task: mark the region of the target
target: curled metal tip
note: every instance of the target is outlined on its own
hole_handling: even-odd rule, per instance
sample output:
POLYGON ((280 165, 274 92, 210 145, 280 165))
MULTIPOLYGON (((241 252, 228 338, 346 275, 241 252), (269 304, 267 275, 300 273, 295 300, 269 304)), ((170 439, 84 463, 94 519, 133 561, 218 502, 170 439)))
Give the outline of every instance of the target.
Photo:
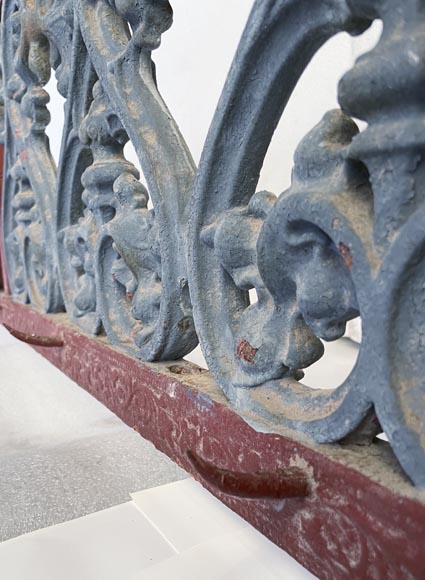
POLYGON ((59 337, 46 337, 34 334, 35 333, 25 333, 18 330, 14 329, 8 325, 3 323, 3 325, 9 333, 17 339, 21 341, 34 346, 49 347, 63 347, 64 343, 63 339, 59 337))
POLYGON ((191 465, 205 482, 210 486, 227 495, 240 498, 262 500, 280 500, 288 498, 297 498, 309 496, 309 482, 306 473, 298 467, 289 467, 284 470, 280 469, 274 472, 240 473, 225 470, 208 463, 192 452, 188 450, 186 455, 191 465))

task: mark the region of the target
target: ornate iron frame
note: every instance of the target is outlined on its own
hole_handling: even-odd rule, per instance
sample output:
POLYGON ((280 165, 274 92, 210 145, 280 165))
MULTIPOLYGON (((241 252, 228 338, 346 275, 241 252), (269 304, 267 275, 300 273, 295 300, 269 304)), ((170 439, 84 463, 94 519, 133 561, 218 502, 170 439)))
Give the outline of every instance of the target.
POLYGON ((5 290, 1 297, 0 319, 20 338, 26 340, 207 484, 215 493, 320 576, 372 578, 424 577, 421 553, 425 516, 424 331, 424 278, 423 107, 425 0, 255 0, 215 114, 198 169, 158 89, 152 53, 173 21, 169 0, 4 0, 2 8, 2 64, 5 152, 2 203, 2 258, 5 290), (375 48, 359 59, 338 85, 340 109, 331 111, 301 142, 296 151, 291 188, 279 195, 256 191, 260 170, 274 131, 300 75, 321 44, 340 31, 361 35, 376 18, 383 21, 383 35, 375 48), (302 370, 323 356, 323 343, 343 336, 347 321, 361 315, 363 336, 357 363, 349 377, 338 389, 316 390, 301 384, 302 370), (53 69, 66 106, 60 161, 56 168, 45 131, 49 121, 47 83, 53 69), (324 484, 348 504, 354 497, 381 522, 381 527, 330 501, 324 484), (211 373, 226 399, 209 375, 179 360, 196 346, 198 337, 211 373), (160 427, 170 417, 185 444, 161 443, 160 427), (210 440, 199 432, 225 417, 230 430, 210 440), (141 183, 138 169, 123 155, 127 140, 133 143, 148 187, 141 183), (378 515, 377 497, 387 509, 394 501, 406 518, 403 524, 396 513, 378 515), (336 471, 348 487, 344 492, 330 484, 327 469, 336 471), (79 374, 73 358, 84 343, 87 357, 79 374), (411 551, 395 549, 384 525, 411 551), (326 549, 315 536, 318 522, 324 526, 326 549), (351 539, 359 552, 349 558, 342 555, 351 539), (260 458, 241 461, 250 445, 260 458), (192 412, 184 429, 182 400, 192 412), (360 132, 353 118, 367 120, 367 128, 360 132), (388 435, 389 445, 375 439, 382 430, 388 435), (342 537, 330 532, 329 517, 342 537), (239 444, 230 429, 243 434, 239 444), (249 301, 252 288, 259 300, 249 301), (284 516, 292 523, 283 531, 284 516), (273 440, 277 457, 268 449, 273 440))

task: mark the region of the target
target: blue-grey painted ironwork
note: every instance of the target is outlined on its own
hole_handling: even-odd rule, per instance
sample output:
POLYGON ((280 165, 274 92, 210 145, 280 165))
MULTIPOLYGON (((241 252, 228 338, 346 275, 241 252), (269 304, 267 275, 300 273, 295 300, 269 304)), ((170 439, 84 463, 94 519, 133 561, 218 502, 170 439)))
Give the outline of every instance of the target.
POLYGON ((187 226, 195 167, 188 149, 157 88, 151 52, 160 45, 161 35, 172 24, 172 10, 167 0, 137 2, 114 2, 79 0, 75 4, 83 37, 91 60, 123 129, 131 140, 138 155, 155 211, 147 211, 147 192, 136 180, 138 176, 134 168, 125 166, 115 167, 113 158, 100 180, 110 180, 110 193, 114 195, 115 215, 108 224, 99 229, 95 252, 95 268, 98 311, 110 339, 147 360, 179 358, 192 350, 197 343, 190 302, 186 268, 187 226))
POLYGON ((368 443, 383 429, 403 468, 416 485, 425 486, 424 362, 424 274, 423 112, 425 1, 421 0, 255 0, 211 126, 197 171, 187 147, 158 90, 151 54, 172 22, 172 10, 167 0, 6 0, 3 4, 3 58, 6 157, 4 189, 3 232, 9 282, 14 298, 51 313, 65 309, 73 322, 92 335, 105 332, 112 343, 145 360, 174 359, 191 352, 199 339, 210 369, 234 407, 319 442, 368 443), (338 90, 340 109, 328 112, 296 148, 291 188, 278 195, 256 190, 261 167, 275 129, 301 73, 324 42, 339 32, 361 34, 379 17, 384 25, 381 41, 341 79, 338 90), (302 370, 323 356, 323 343, 343 336, 347 321, 361 315, 363 338, 356 366, 343 384, 335 390, 313 390, 301 384, 302 370), (45 87, 53 67, 60 92, 66 98, 64 131, 58 170, 51 157, 45 130, 49 120, 45 87), (129 139, 135 148, 148 188, 141 183, 138 169, 125 158, 124 146, 129 139), (367 121, 367 128, 360 132, 354 118, 367 121), (250 302, 249 291, 255 289, 257 301, 250 302))
POLYGON ((64 123, 57 180, 57 257, 60 280, 66 310, 70 319, 88 333, 95 334, 101 331, 101 320, 96 308, 96 289, 94 271, 94 251, 96 236, 95 220, 91 211, 84 206, 82 175, 94 161, 91 147, 80 140, 80 128, 89 110, 93 97, 93 88, 97 78, 89 58, 80 32, 77 18, 74 13, 73 25, 72 46, 68 56, 69 85, 68 90, 61 93, 66 97, 64 123))
POLYGON ((354 432, 361 438, 365 430, 373 434, 376 413, 402 465, 418 485, 425 485, 423 382, 420 344, 425 320, 419 308, 418 275, 413 267, 422 253, 421 214, 421 194, 414 191, 422 169, 421 105, 423 2, 373 1, 283 2, 256 1, 236 55, 206 143, 195 188, 192 231, 190 282, 196 325, 209 367, 235 405, 302 432, 320 442, 337 441, 354 432), (303 141, 296 152, 292 186, 275 201, 269 194, 255 193, 260 169, 274 130, 297 80, 314 53, 330 36, 342 30, 358 34, 375 17, 383 18, 383 38, 372 52, 361 58, 338 87, 342 111, 331 112, 303 141), (319 339, 332 340, 342 335, 347 320, 361 313, 364 336, 356 365, 343 385, 333 391, 313 391, 296 381, 298 370, 316 361, 324 351, 319 339), (369 121, 368 129, 359 134, 348 113, 369 121), (401 282, 403 274, 416 288, 416 300, 401 282), (259 302, 250 305, 247 289, 256 288, 259 302), (395 337, 394 324, 404 329, 405 337, 395 337), (410 215, 408 224, 399 218, 410 215))
POLYGON ((47 106, 50 97, 44 88, 50 77, 51 70, 48 31, 50 25, 48 15, 38 10, 34 3, 21 3, 13 1, 4 3, 3 16, 7 23, 2 30, 3 43, 2 64, 4 79, 4 101, 7 112, 5 133, 7 164, 8 170, 5 174, 3 235, 5 242, 5 254, 11 289, 16 299, 25 302, 29 300, 36 306, 46 311, 56 311, 61 308, 62 301, 54 256, 55 238, 55 169, 45 132, 50 116, 47 106))

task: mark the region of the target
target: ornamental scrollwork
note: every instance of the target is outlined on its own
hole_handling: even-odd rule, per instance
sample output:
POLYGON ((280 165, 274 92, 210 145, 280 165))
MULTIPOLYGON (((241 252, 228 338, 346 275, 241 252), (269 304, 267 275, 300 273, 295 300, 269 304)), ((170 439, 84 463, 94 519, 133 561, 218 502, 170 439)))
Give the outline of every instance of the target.
POLYGON ((6 111, 5 134, 7 172, 4 187, 3 232, 5 242, 5 256, 12 296, 25 303, 29 300, 36 306, 46 311, 55 311, 61 308, 62 302, 54 253, 54 221, 56 169, 50 150, 45 130, 51 118, 47 106, 50 97, 44 87, 49 80, 52 66, 59 66, 59 57, 51 64, 51 47, 47 32, 51 6, 42 0, 24 3, 17 0, 4 4, 2 38, 2 68, 4 79, 4 106, 6 111))
POLYGON ((98 310, 107 334, 113 342, 147 360, 179 358, 190 352, 197 343, 189 295, 186 262, 187 226, 195 168, 187 147, 158 90, 151 52, 159 46, 162 35, 172 24, 172 11, 168 1, 118 2, 79 0, 76 4, 82 35, 91 61, 116 116, 135 149, 147 184, 147 190, 137 181, 139 177, 134 167, 124 168, 111 185, 110 192, 118 202, 115 215, 109 224, 99 230, 96 248, 96 272, 99 278, 96 286, 98 310), (147 192, 153 204, 153 212, 147 209, 147 192))
POLYGON ((8 0, 3 3, 2 66, 6 159, 3 192, 3 238, 9 286, 14 299, 51 313, 65 309, 70 320, 88 334, 105 334, 111 343, 146 361, 174 359, 187 355, 200 341, 209 368, 233 406, 244 414, 318 443, 369 443, 383 430, 405 471, 416 485, 425 486, 424 421, 424 226, 423 160, 424 2, 418 0, 255 0, 210 128, 198 170, 178 128, 159 91, 152 54, 173 22, 169 0, 8 0), (295 152, 291 186, 284 192, 257 191, 260 171, 273 134, 302 72, 322 45, 337 33, 362 34, 376 18, 384 22, 380 42, 345 74, 338 86, 339 108, 331 111, 303 138, 295 152), (348 320, 361 316, 363 335, 356 366, 337 389, 312 389, 303 383, 303 371, 322 357, 325 343, 342 337, 348 320), (66 106, 59 166, 54 164, 45 130, 50 120, 46 85, 53 70, 66 106), (124 147, 132 142, 142 171, 126 158, 124 147), (368 123, 359 131, 356 118, 368 123))
POLYGON ((209 368, 237 409, 268 422, 272 429, 281 426, 320 442, 348 440, 365 443, 383 429, 404 469, 418 486, 425 484, 422 339, 424 318, 420 310, 423 234, 419 232, 423 203, 420 183, 423 163, 422 99, 423 59, 423 3, 419 1, 373 0, 316 2, 282 0, 280 2, 256 1, 240 43, 207 139, 195 185, 190 252, 190 286, 196 326, 209 368), (360 35, 376 17, 383 21, 383 35, 374 50, 359 59, 338 85, 341 110, 330 112, 303 140, 296 151, 291 187, 277 197, 256 190, 261 167, 274 131, 300 75, 314 54, 327 39, 341 31, 360 35), (342 385, 334 390, 314 390, 300 382, 302 371, 323 355, 323 341, 334 340, 343 335, 346 321, 361 315, 363 338, 355 367, 342 385), (359 132, 352 117, 368 121, 366 130, 359 132), (248 291, 256 291, 257 300, 250 300, 248 291))

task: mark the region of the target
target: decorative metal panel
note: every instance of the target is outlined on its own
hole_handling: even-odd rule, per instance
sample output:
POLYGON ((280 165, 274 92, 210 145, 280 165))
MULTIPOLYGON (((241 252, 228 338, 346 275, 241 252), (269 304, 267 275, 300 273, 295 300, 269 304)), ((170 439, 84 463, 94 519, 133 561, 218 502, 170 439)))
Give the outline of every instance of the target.
POLYGON ((178 128, 158 90, 152 54, 172 22, 172 9, 167 0, 4 0, 2 16, 2 57, 6 155, 3 194, 3 233, 7 273, 12 298, 46 312, 66 312, 72 322, 89 334, 105 333, 111 343, 146 361, 178 359, 193 350, 199 340, 211 371, 235 409, 254 414, 301 437, 325 443, 344 440, 367 445, 383 429, 397 457, 415 486, 425 486, 425 362, 424 159, 425 4, 423 0, 255 0, 212 123, 198 170, 178 128), (324 42, 342 30, 358 36, 376 19, 384 21, 380 42, 341 79, 338 90, 340 108, 326 113, 322 121, 306 135, 296 149, 291 188, 279 194, 256 190, 260 171, 273 134, 301 73, 324 42), (346 322, 361 315, 363 336, 357 363, 347 380, 336 389, 317 390, 301 384, 302 371, 323 356, 323 341, 333 341, 344 335, 346 322), (59 93, 67 99, 59 167, 54 164, 45 130, 49 121, 47 83, 54 69, 59 93), (147 186, 143 185, 137 168, 125 158, 124 145, 130 140, 136 150, 147 186), (368 122, 360 132, 354 118, 368 122), (257 301, 250 300, 249 290, 255 290, 257 301))

